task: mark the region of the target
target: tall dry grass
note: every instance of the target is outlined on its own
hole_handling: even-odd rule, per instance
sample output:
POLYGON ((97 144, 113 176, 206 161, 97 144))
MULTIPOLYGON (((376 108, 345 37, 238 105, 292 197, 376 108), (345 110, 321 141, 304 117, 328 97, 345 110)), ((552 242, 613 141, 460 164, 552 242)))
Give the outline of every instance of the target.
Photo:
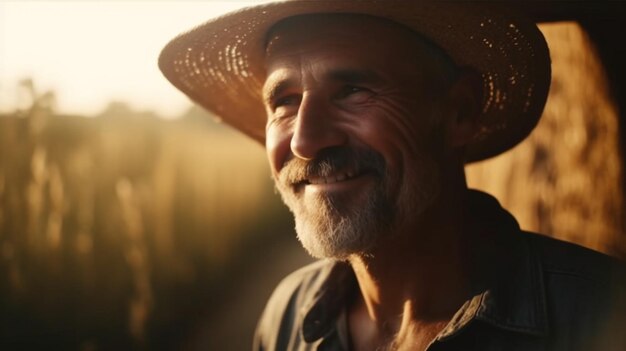
POLYGON ((273 218, 285 215, 274 196, 261 147, 231 131, 202 120, 166 121, 116 106, 97 118, 87 118, 55 115, 48 107, 35 104, 30 111, 0 118, 0 312, 0 348, 111 349, 175 349, 199 318, 205 318, 212 305, 219 302, 219 288, 233 266, 245 264, 245 253, 242 248, 252 242, 272 237, 264 227, 273 218))

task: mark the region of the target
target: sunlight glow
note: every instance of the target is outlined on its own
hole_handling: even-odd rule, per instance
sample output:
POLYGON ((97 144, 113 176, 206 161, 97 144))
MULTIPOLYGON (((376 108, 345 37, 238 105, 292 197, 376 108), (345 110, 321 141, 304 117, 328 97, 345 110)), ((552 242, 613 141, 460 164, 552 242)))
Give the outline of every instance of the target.
POLYGON ((220 14, 259 2, 245 1, 112 1, 105 2, 86 1, 31 1, 0 2, 0 112, 12 112, 23 103, 23 97, 18 96, 17 89, 19 82, 25 78, 32 78, 38 91, 55 90, 58 109, 62 113, 93 114, 101 112, 110 101, 124 101, 138 109, 154 110, 165 116, 176 116, 191 105, 189 100, 170 85, 158 70, 157 57, 162 47, 176 35, 220 14))

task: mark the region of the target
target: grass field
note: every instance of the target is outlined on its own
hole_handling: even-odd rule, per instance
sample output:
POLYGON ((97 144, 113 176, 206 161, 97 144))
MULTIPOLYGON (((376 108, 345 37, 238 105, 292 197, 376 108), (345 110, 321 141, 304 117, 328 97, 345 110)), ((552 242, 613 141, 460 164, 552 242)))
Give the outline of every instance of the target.
POLYGON ((202 314, 218 303, 224 280, 235 279, 229 275, 234 266, 245 264, 245 248, 258 241, 272 238, 275 221, 286 221, 286 214, 273 192, 262 148, 208 119, 159 120, 145 113, 133 113, 118 106, 96 118, 57 115, 35 105, 32 110, 0 118, 0 294, 1 320, 0 348, 36 348, 53 345, 58 349, 174 349, 202 314))

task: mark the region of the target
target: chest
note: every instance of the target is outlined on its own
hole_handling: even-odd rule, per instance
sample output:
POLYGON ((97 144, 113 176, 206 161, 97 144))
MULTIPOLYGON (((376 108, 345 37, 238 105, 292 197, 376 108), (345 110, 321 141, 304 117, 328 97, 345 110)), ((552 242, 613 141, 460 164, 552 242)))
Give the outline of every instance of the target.
POLYGON ((355 324, 350 324, 349 330, 350 330, 350 351, 420 351, 427 350, 430 345, 445 326, 445 322, 438 322, 411 328, 404 332, 401 332, 387 336, 380 336, 375 327, 371 326, 362 327, 367 323, 355 324))

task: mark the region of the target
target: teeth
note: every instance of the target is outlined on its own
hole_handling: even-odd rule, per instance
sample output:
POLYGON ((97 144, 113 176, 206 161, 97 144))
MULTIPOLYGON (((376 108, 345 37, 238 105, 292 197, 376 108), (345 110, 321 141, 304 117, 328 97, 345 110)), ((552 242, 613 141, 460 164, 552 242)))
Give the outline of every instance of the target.
POLYGON ((352 174, 348 172, 349 173, 344 173, 334 176, 323 177, 319 177, 311 178, 308 180, 310 184, 329 184, 338 182, 343 181, 347 179, 352 178, 352 174))

